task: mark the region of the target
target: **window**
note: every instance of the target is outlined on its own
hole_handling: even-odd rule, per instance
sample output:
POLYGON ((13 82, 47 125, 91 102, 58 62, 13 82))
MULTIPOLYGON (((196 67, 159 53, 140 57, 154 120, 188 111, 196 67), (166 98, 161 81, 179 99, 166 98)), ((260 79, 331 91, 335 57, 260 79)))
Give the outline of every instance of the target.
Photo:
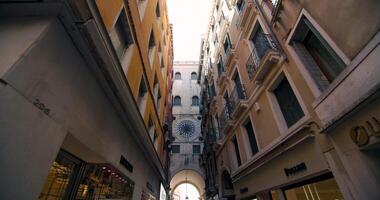
POLYGON ((200 154, 200 145, 194 145, 192 146, 193 152, 193 154, 200 154))
POLYGON ((181 104, 181 97, 180 96, 176 96, 174 97, 174 101, 173 105, 176 106, 180 106, 181 104))
POLYGON ((175 80, 181 80, 181 73, 180 72, 176 72, 175 75, 175 80))
POLYGON ((192 99, 192 106, 199 106, 199 98, 197 96, 193 96, 192 99))
POLYGON ((232 140, 232 142, 234 146, 235 154, 238 167, 239 165, 240 167, 241 163, 240 153, 237 140, 236 136, 234 136, 232 140))
POLYGON ((155 74, 154 79, 154 85, 153 89, 154 99, 156 106, 157 106, 159 98, 159 86, 158 81, 157 74, 155 74))
POLYGON ((153 116, 149 116, 148 127, 149 135, 153 143, 155 140, 155 133, 156 135, 155 130, 154 123, 152 117, 153 116))
POLYGON ((153 67, 154 50, 155 48, 155 39, 153 30, 152 28, 150 35, 149 41, 148 54, 151 67, 153 67))
POLYGON ((171 152, 174 153, 180 153, 180 145, 171 145, 171 152))
POLYGON ((223 61, 221 56, 219 56, 219 59, 217 65, 218 75, 221 76, 224 71, 225 71, 223 65, 223 61))
POLYGON ((191 80, 197 80, 197 73, 196 72, 192 72, 191 75, 191 80))
POLYGON ((225 53, 226 54, 227 54, 231 47, 231 43, 230 38, 228 33, 227 32, 227 36, 225 40, 223 45, 225 53))
POLYGON ((108 164, 87 163, 72 155, 64 150, 60 150, 55 160, 51 166, 39 197, 39 199, 67 199, 66 197, 72 196, 70 199, 103 199, 107 197, 111 199, 132 199, 133 194, 134 182, 132 181, 113 166, 108 164), (103 188, 109 188, 106 190, 103 188))
POLYGON ((144 14, 147 6, 148 0, 137 0, 138 6, 139 16, 140 14, 140 19, 143 20, 144 14))
POLYGON ((335 80, 337 76, 341 73, 346 66, 342 60, 320 34, 313 26, 310 21, 303 17, 297 27, 295 31, 294 35, 292 39, 292 44, 297 54, 299 54, 301 60, 305 65, 310 74, 321 90, 323 90, 327 88, 329 84, 335 80))
POLYGON ((113 29, 110 31, 110 35, 111 41, 118 56, 120 59, 124 54, 124 53, 129 46, 133 44, 133 38, 125 11, 123 9, 120 14, 113 29))
MULTIPOLYGON (((268 37, 264 32, 261 26, 259 24, 257 28, 257 29, 252 31, 250 38, 251 41, 253 45, 253 48, 254 52, 260 61, 263 57, 264 57, 268 50, 272 49, 271 48, 270 44, 267 38, 268 37)), ((257 64, 259 64, 258 62, 257 64)))
POLYGON ((159 18, 160 18, 160 11, 159 2, 157 2, 156 9, 155 13, 156 11, 156 17, 159 18))
POLYGON ((236 5, 237 10, 240 12, 241 11, 244 4, 244 0, 237 0, 236 5))
POLYGON ((147 88, 144 77, 142 77, 140 81, 139 91, 137 99, 137 103, 138 103, 140 110, 140 114, 141 112, 142 116, 145 110, 146 101, 147 97, 147 88))
POLYGON ((251 148, 252 156, 256 154, 258 151, 257 141, 256 140, 254 131, 250 119, 248 119, 248 120, 244 125, 244 127, 248 137, 250 146, 251 148))
POLYGON ((277 87, 273 91, 287 125, 289 127, 294 124, 300 119, 304 116, 304 114, 300 105, 288 81, 286 78, 283 78, 277 87))

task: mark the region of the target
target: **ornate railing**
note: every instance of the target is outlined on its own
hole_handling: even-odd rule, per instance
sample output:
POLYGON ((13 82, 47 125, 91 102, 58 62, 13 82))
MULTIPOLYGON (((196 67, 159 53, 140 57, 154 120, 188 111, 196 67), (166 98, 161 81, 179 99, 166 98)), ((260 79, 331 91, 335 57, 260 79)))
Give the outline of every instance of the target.
POLYGON ((236 84, 230 95, 230 103, 232 112, 234 112, 238 105, 241 101, 242 100, 246 100, 247 98, 243 85, 239 83, 240 84, 236 84))
POLYGON ((249 78, 252 79, 256 73, 261 63, 262 58, 264 57, 267 52, 271 50, 278 51, 278 46, 277 44, 270 34, 262 34, 261 37, 256 37, 250 42, 253 42, 253 49, 247 61, 246 66, 249 78))
POLYGON ((219 118, 219 129, 220 129, 219 133, 223 133, 224 128, 228 125, 229 121, 230 119, 231 121, 230 108, 229 110, 229 105, 227 105, 227 106, 223 108, 222 112, 219 118))

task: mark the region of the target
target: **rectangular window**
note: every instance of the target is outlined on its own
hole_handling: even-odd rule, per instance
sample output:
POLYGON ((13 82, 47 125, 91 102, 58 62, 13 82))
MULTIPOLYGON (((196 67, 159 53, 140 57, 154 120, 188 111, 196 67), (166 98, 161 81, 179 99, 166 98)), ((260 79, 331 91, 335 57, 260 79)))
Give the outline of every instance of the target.
POLYGON ((192 146, 193 150, 193 154, 200 154, 201 150, 200 152, 200 145, 194 145, 192 146))
POLYGON ((232 144, 233 142, 236 157, 238 166, 242 165, 241 164, 240 152, 239 149, 237 139, 235 135, 232 140, 232 144))
POLYGON ((227 36, 223 45, 224 47, 225 54, 227 54, 231 47, 231 43, 230 38, 228 33, 227 32, 227 36))
POLYGON ((313 26, 310 21, 303 17, 297 27, 294 33, 292 40, 292 45, 309 72, 312 77, 321 90, 326 89, 330 83, 334 81, 339 74, 344 70, 346 66, 343 61, 326 41, 322 36, 313 26))
POLYGON ((242 9, 244 4, 244 0, 237 0, 236 5, 237 10, 240 12, 242 9))
POLYGON ((128 47, 132 44, 133 44, 133 36, 132 36, 130 28, 126 14, 123 9, 120 14, 113 29, 110 31, 110 35, 111 41, 119 58, 121 58, 128 47))
POLYGON ((147 98, 147 88, 144 77, 142 77, 140 82, 139 91, 137 99, 137 103, 140 109, 140 112, 142 116, 143 116, 143 115, 145 111, 146 102, 147 98))
POLYGON ((174 153, 180 153, 180 145, 171 145, 171 152, 174 153))
POLYGON ((275 95, 280 108, 285 120, 288 127, 292 126, 294 124, 300 119, 304 116, 303 110, 302 109, 290 85, 287 79, 283 77, 283 79, 279 84, 276 89, 273 90, 274 95, 275 95))
POLYGON ((258 149, 257 140, 256 142, 255 134, 253 129, 252 124, 250 120, 248 120, 248 121, 244 126, 245 129, 249 140, 250 146, 251 148, 252 156, 256 154, 259 150, 258 149))

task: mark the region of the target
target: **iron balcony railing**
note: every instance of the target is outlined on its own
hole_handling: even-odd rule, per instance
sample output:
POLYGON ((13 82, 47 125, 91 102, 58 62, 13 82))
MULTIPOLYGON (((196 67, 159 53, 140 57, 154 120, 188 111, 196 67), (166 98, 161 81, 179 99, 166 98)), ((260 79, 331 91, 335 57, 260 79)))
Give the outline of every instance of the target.
POLYGON ((247 96, 244 88, 242 84, 238 83, 240 84, 236 84, 230 95, 230 104, 232 112, 234 112, 238 105, 242 100, 246 100, 247 98, 247 96))
POLYGON ((270 34, 262 34, 262 36, 260 37, 255 37, 255 39, 250 41, 253 43, 253 49, 247 61, 246 66, 249 78, 252 79, 256 73, 261 63, 262 59, 267 53, 267 52, 271 50, 278 51, 278 46, 275 41, 270 34))
POLYGON ((219 119, 219 125, 220 131, 218 132, 223 133, 224 128, 228 125, 229 121, 230 119, 231 121, 231 112, 229 111, 231 111, 228 101, 227 104, 223 109, 219 119))

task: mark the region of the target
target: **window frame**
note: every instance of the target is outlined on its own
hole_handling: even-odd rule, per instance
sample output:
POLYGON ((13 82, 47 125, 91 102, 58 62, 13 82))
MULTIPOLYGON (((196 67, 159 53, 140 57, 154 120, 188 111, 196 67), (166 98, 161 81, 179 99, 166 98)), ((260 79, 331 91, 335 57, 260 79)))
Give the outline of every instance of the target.
POLYGON ((296 64, 296 66, 299 70, 303 77, 305 77, 305 80, 315 98, 323 96, 331 91, 342 79, 345 75, 349 69, 349 65, 351 61, 336 44, 331 38, 324 30, 308 12, 304 9, 302 9, 294 26, 295 27, 290 33, 285 43, 286 48, 289 50, 289 53, 294 60, 296 64), (323 90, 321 90, 306 66, 303 62, 293 46, 291 45, 296 33, 296 30, 299 26, 303 18, 306 18, 327 44, 343 62, 346 66, 334 80, 330 83, 328 87, 323 90))
POLYGON ((197 80, 198 78, 198 74, 197 73, 193 71, 192 73, 191 71, 191 79, 189 80, 197 80), (195 75, 195 79, 193 79, 193 75, 195 75))
POLYGON ((191 106, 199 106, 199 97, 195 95, 191 97, 193 98, 190 100, 192 100, 191 103, 192 101, 191 106), (197 103, 195 104, 194 105, 194 100, 195 98, 197 103))
POLYGON ((171 149, 170 153, 175 154, 180 154, 181 152, 181 145, 177 144, 173 144, 171 145, 171 149), (174 148, 172 147, 178 147, 178 152, 173 152, 173 150, 174 148))
POLYGON ((181 73, 179 72, 175 72, 174 76, 174 80, 182 80, 181 73), (179 75, 179 78, 176 76, 179 75))
POLYGON ((173 106, 182 106, 182 101, 180 96, 178 95, 176 95, 175 97, 174 95, 173 102, 173 106), (179 104, 176 103, 176 99, 178 96, 179 102, 179 104))
POLYGON ((270 85, 266 92, 268 99, 270 102, 270 106, 275 120, 281 135, 285 135, 291 132, 301 124, 305 122, 306 120, 310 118, 309 113, 305 104, 302 98, 293 81, 288 73, 284 68, 283 70, 279 72, 269 85, 270 85), (284 78, 286 78, 300 106, 302 111, 305 115, 302 117, 296 122, 289 127, 288 127, 285 119, 277 99, 274 93, 273 92, 281 82, 284 78))

